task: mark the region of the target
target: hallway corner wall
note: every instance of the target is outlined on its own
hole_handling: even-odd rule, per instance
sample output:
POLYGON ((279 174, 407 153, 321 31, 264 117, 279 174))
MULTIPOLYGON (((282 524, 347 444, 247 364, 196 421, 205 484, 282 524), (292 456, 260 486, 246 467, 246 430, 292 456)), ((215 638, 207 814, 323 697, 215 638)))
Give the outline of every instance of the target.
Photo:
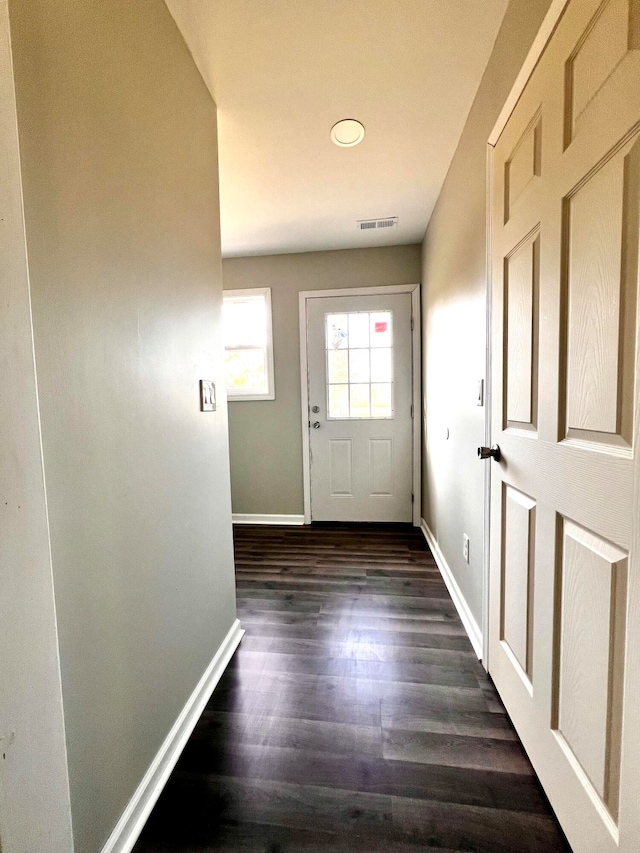
POLYGON ((550 4, 550 0, 511 0, 425 235, 422 247, 423 412, 424 416, 422 514, 476 623, 481 629, 484 543, 484 465, 476 457, 477 446, 484 444, 485 409, 476 404, 478 381, 485 380, 486 340, 486 148, 488 138, 550 4), (463 559, 463 534, 470 538, 469 563, 463 559))
POLYGON ((75 853, 97 853, 103 846, 236 620, 227 424, 220 333, 222 288, 218 188, 216 107, 163 0, 9 0, 39 401, 60 657, 75 853), (214 379, 218 390, 217 412, 200 413, 199 379, 214 379))
POLYGON ((25 234, 14 83, 7 2, 0 0, 0 263, 0 485, 0 573, 2 589, 0 603, 0 849, 5 853, 71 853, 73 847, 59 655, 43 467, 25 234))

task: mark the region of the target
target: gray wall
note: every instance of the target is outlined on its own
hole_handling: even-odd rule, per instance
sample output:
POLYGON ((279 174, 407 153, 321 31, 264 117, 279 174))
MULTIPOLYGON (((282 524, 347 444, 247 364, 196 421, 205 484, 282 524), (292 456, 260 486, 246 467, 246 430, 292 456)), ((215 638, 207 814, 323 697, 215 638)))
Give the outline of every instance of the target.
POLYGON ((235 513, 280 514, 303 514, 303 502, 299 326, 299 291, 414 283, 420 282, 420 246, 398 246, 393 247, 332 251, 227 259, 223 261, 224 289, 271 287, 274 341, 276 399, 272 401, 234 402, 229 405, 229 422, 233 507, 235 513))
POLYGON ((423 516, 435 537, 480 627, 482 623, 483 507, 483 466, 476 457, 476 447, 484 442, 484 409, 475 405, 476 382, 485 376, 486 320, 485 297, 486 273, 486 142, 548 8, 551 0, 511 0, 449 171, 430 222, 422 248, 424 396, 426 446, 423 458, 423 516), (467 566, 462 557, 463 532, 470 536, 470 561, 467 566))
POLYGON ((216 110, 164 2, 150 0, 11 0, 10 5, 38 379, 76 853, 99 851, 176 718, 235 619, 226 410, 223 399, 216 414, 199 414, 198 378, 222 379, 219 328, 222 283, 219 241, 216 110))
POLYGON ((10 53, 8 9, 4 3, 0 7, 0 265, 0 563, 2 590, 0 597, 0 758, 0 849, 5 853, 69 853, 73 850, 61 686, 39 421, 23 211, 12 59, 10 53))

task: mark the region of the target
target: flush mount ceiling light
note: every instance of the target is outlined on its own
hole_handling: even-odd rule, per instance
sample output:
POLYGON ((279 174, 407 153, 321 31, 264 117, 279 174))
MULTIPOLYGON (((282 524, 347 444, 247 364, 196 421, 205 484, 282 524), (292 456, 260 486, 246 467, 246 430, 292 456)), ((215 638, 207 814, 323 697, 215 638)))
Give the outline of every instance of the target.
POLYGON ((354 119, 345 119, 336 123, 331 130, 331 138, 334 143, 340 147, 352 147, 361 142, 365 134, 365 129, 361 122, 354 119))

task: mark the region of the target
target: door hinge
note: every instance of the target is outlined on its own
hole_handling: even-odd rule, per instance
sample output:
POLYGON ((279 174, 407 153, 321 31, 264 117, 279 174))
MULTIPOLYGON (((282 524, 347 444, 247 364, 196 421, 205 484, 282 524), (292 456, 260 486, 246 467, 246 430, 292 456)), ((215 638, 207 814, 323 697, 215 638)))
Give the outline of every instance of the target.
POLYGON ((415 330, 414 329, 414 318, 412 315, 411 320, 411 331, 415 330))
POLYGON ((412 491, 411 496, 411 502, 414 503, 415 497, 414 499, 414 494, 412 491))
POLYGON ((415 405, 411 404, 411 417, 413 420, 414 416, 414 406, 415 405))

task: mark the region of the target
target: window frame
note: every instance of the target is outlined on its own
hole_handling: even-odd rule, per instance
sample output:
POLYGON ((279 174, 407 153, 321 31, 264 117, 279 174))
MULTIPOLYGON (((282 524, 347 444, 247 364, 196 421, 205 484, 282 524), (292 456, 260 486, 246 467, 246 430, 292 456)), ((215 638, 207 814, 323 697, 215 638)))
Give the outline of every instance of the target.
POLYGON ((247 297, 255 297, 260 296, 264 297, 266 313, 266 342, 264 346, 248 345, 229 347, 223 346, 226 355, 227 350, 236 351, 246 349, 264 349, 265 357, 267 384, 267 392, 260 394, 248 393, 235 389, 229 389, 226 384, 226 371, 225 375, 225 385, 228 402, 256 401, 275 400, 275 378, 273 344, 273 333, 271 287, 264 288, 251 288, 231 290, 223 290, 223 302, 236 300, 241 301, 247 297))

